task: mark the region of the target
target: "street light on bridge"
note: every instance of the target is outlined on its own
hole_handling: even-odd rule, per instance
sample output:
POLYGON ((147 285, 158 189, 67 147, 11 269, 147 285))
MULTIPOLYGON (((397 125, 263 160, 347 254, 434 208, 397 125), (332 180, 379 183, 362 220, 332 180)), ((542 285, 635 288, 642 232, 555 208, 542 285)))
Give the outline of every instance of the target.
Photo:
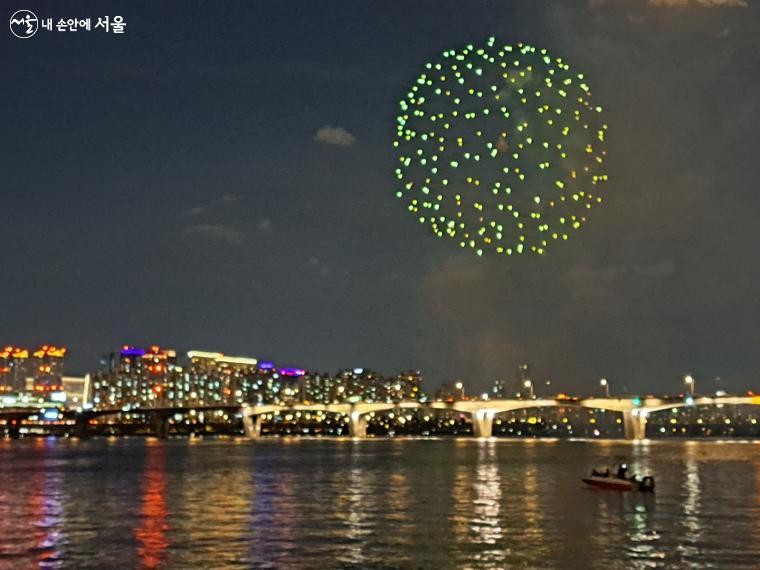
POLYGON ((695 388, 695 381, 693 377, 689 374, 687 374, 684 379, 684 382, 686 386, 690 396, 694 396, 695 388))
POLYGON ((606 399, 610 397, 610 388, 609 383, 606 378, 602 378, 600 381, 600 385, 604 390, 606 399))

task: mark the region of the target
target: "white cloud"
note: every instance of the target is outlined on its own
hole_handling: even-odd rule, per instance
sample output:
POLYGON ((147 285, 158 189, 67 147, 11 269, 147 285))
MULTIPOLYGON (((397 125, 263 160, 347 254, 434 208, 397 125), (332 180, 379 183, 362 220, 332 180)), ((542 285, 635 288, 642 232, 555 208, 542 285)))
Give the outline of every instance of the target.
POLYGON ((208 202, 206 205, 200 205, 188 208, 182 211, 183 215, 196 216, 207 213, 221 206, 218 204, 230 204, 242 200, 242 196, 231 193, 226 193, 208 202))
POLYGON ((187 209, 183 211, 183 214, 190 216, 196 216, 206 212, 207 208, 203 206, 195 206, 197 207, 192 207, 187 209))
POLYGON ((222 241, 232 245, 238 245, 242 242, 244 235, 240 230, 221 224, 199 224, 191 226, 186 230, 190 233, 205 236, 213 240, 222 241))
POLYGON ((314 141, 324 144, 343 146, 351 146, 357 139, 343 127, 326 126, 319 129, 314 136, 314 141))
POLYGON ((258 231, 265 233, 270 232, 272 227, 272 222, 271 220, 267 218, 268 219, 263 219, 259 221, 256 227, 258 231))
POLYGON ((316 271, 318 271, 321 276, 326 277, 331 274, 331 269, 322 262, 319 258, 315 256, 310 256, 306 265, 310 268, 316 271))

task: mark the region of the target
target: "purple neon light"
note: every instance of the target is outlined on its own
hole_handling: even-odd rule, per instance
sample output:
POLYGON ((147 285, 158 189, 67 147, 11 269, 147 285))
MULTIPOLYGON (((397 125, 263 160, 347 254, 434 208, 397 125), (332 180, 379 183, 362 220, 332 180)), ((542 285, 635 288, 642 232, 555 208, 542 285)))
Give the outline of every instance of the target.
POLYGON ((305 370, 301 369, 293 368, 281 368, 279 371, 280 374, 284 376, 301 376, 305 375, 305 370))
POLYGON ((121 356, 143 356, 147 352, 143 349, 132 347, 121 350, 121 356))
POLYGON ((274 368, 274 364, 271 362, 260 362, 258 366, 261 369, 265 370, 269 370, 274 368))

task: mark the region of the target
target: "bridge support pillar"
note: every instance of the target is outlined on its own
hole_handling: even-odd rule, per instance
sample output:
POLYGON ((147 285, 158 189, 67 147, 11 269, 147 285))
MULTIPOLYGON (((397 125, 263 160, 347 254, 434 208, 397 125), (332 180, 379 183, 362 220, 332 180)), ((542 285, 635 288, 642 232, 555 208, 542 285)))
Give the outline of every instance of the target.
POLYGON ((624 437, 628 440, 640 440, 646 438, 646 429, 648 412, 639 408, 635 408, 623 412, 624 437))
POLYGON ((367 437, 367 420, 364 415, 356 411, 352 411, 349 416, 349 436, 357 438, 363 438, 367 437))
POLYGON ((473 436, 480 438, 488 438, 492 436, 493 426, 493 422, 495 414, 493 411, 487 410, 479 410, 472 413, 472 420, 473 436))
POLYGON ((155 413, 156 412, 150 414, 149 419, 154 435, 160 439, 165 439, 168 437, 169 429, 169 417, 167 414, 155 413))
POLYGON ((90 435, 89 425, 90 419, 89 415, 78 415, 75 420, 74 435, 79 438, 84 438, 90 435))
POLYGON ((15 419, 7 421, 7 433, 9 438, 14 439, 20 439, 20 421, 15 419))
POLYGON ((258 439, 261 435, 262 419, 262 415, 250 415, 244 412, 243 415, 243 427, 245 436, 249 439, 258 439))

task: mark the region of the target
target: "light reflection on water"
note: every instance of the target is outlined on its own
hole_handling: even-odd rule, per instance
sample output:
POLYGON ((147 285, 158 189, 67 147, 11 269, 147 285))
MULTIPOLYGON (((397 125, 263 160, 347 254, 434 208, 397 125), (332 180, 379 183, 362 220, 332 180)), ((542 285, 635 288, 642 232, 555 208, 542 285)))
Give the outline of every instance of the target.
POLYGON ((135 530, 135 534, 138 544, 138 555, 141 567, 146 568, 157 568, 163 561, 168 544, 167 532, 169 528, 167 520, 166 493, 165 448, 154 440, 147 443, 142 489, 141 523, 135 530))
POLYGON ((189 440, 162 441, 150 439, 0 441, 0 568, 97 568, 110 567, 171 568, 211 567, 218 568, 505 568, 667 568, 756 567, 760 556, 760 445, 751 443, 661 442, 630 444, 623 442, 445 439, 350 440, 346 439, 189 440), (656 494, 621 494, 583 489, 578 479, 592 467, 621 454, 629 457, 632 470, 656 474, 656 494))
MULTIPOLYGON (((760 513, 760 461, 756 461, 754 465, 755 469, 755 511, 760 513)), ((760 543, 760 516, 755 516, 755 531, 754 542, 760 543)))
POLYGON ((696 455, 696 446, 690 441, 685 447, 685 466, 683 487, 685 494, 685 499, 683 503, 683 513, 682 524, 684 528, 684 543, 680 546, 685 557, 693 557, 698 555, 702 534, 702 529, 700 520, 701 504, 699 466, 696 455))

